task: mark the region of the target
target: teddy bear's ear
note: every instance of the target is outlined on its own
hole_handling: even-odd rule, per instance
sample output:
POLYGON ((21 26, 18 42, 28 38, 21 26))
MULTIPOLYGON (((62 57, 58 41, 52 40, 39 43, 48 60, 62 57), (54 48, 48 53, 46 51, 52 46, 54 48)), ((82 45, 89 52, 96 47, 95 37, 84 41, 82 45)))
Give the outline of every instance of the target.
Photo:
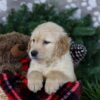
POLYGON ((54 54, 58 57, 60 57, 66 53, 69 49, 70 43, 69 44, 70 41, 68 36, 62 36, 57 43, 55 51, 56 54, 54 54))

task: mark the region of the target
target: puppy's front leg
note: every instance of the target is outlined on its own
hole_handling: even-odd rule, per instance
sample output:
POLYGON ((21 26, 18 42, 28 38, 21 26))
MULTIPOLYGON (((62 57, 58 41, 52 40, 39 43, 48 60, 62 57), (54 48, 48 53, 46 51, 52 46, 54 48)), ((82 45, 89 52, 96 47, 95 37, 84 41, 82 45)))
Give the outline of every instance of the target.
POLYGON ((58 71, 53 71, 49 72, 46 76, 45 90, 48 94, 50 94, 56 92, 59 88, 61 86, 65 83, 67 82, 67 78, 62 72, 58 71))
POLYGON ((28 87, 31 91, 36 92, 40 90, 41 90, 41 89, 43 85, 43 76, 41 72, 35 71, 30 72, 32 73, 28 73, 27 77, 28 81, 28 87))

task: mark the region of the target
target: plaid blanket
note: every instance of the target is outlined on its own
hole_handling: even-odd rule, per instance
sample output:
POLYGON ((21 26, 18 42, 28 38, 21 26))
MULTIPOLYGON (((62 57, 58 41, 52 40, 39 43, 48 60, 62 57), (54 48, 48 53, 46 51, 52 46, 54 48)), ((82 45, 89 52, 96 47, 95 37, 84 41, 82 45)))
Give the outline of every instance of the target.
MULTIPOLYGON (((0 85, 2 89, 3 89, 7 96, 8 96, 9 100, 79 100, 81 93, 81 88, 82 90, 81 83, 79 81, 73 82, 69 82, 63 85, 56 93, 49 95, 45 93, 44 88, 44 87, 40 90, 42 91, 39 91, 36 93, 31 92, 27 87, 27 79, 25 77, 18 74, 14 74, 16 75, 9 73, 4 73, 0 74, 0 85)), ((23 64, 22 70, 27 71, 29 62, 29 59, 25 59, 21 60, 22 66, 23 64)))

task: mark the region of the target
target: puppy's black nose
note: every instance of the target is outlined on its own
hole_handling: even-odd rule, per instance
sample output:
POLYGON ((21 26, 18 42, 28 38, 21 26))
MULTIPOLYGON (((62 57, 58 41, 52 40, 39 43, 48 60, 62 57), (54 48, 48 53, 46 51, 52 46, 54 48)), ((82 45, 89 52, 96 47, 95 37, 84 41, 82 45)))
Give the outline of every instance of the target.
POLYGON ((31 53, 32 57, 36 57, 38 53, 36 50, 35 50, 31 51, 31 53))

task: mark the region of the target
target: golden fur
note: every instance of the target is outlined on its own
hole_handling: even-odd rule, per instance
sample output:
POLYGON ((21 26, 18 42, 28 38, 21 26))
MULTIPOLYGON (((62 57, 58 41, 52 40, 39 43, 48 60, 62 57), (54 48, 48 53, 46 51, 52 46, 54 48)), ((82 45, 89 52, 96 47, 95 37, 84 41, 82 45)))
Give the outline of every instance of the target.
POLYGON ((64 55, 67 51, 68 49, 69 51, 69 47, 68 40, 69 38, 66 36, 64 36, 60 38, 58 42, 57 40, 57 45, 55 47, 54 56, 58 57, 59 58, 64 55))
POLYGON ((70 51, 69 49, 70 45, 69 40, 70 40, 67 34, 62 27, 52 22, 46 22, 48 23, 44 23, 38 26, 32 33, 30 40, 28 53, 31 59, 30 68, 29 68, 27 76, 28 80, 28 87, 31 91, 35 92, 39 91, 42 87, 43 78, 45 77, 46 80, 45 85, 45 91, 49 94, 50 94, 57 91, 58 90, 60 86, 69 81, 75 81, 76 79, 73 66, 72 60, 70 55, 70 51), (37 58, 34 58, 31 54, 31 53, 33 50, 37 50, 38 52, 37 58), (45 42, 46 40, 46 44, 45 42), (35 77, 36 76, 38 77, 35 77))

